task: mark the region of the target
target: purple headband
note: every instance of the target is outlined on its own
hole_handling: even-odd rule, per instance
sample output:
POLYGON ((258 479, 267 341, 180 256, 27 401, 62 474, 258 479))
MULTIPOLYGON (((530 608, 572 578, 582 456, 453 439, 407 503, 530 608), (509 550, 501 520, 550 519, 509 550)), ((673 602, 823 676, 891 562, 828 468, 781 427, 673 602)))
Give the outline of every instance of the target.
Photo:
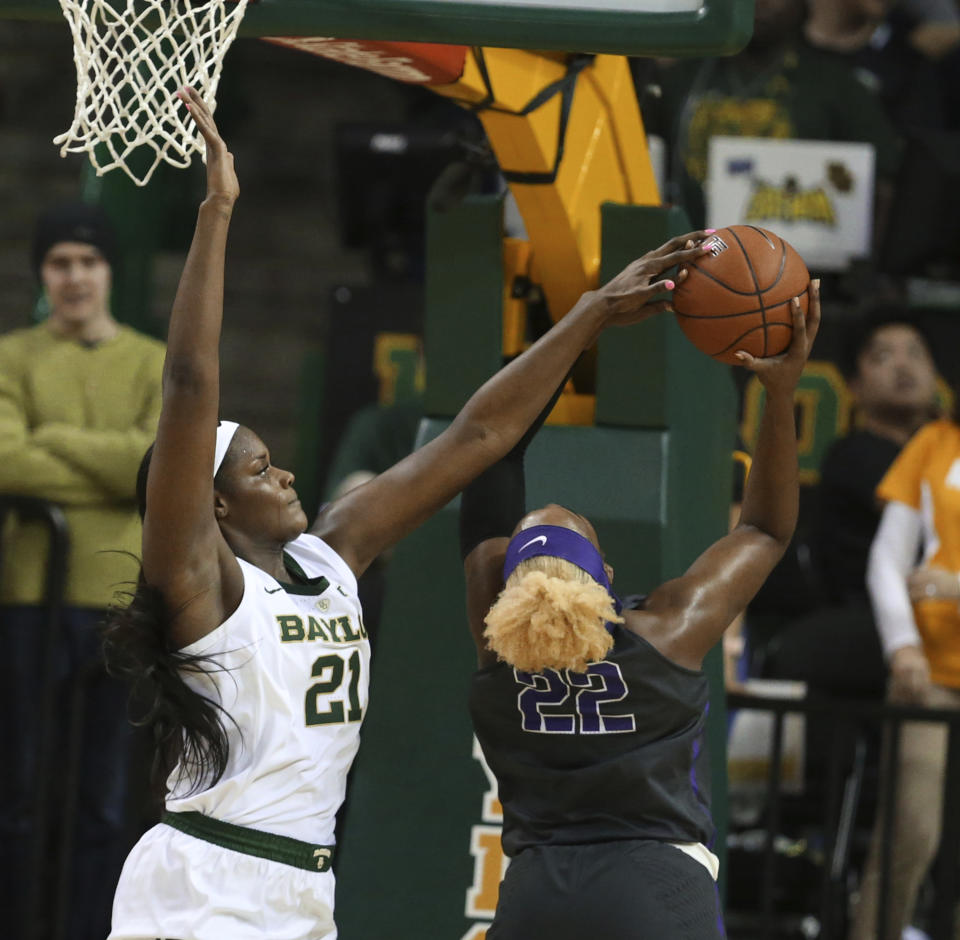
POLYGON ((509 541, 504 564, 503 575, 505 582, 519 563, 533 557, 545 555, 564 559, 587 573, 609 593, 617 613, 621 612, 622 604, 613 591, 605 570, 603 558, 593 544, 585 537, 567 527, 548 525, 540 525, 524 529, 509 541))

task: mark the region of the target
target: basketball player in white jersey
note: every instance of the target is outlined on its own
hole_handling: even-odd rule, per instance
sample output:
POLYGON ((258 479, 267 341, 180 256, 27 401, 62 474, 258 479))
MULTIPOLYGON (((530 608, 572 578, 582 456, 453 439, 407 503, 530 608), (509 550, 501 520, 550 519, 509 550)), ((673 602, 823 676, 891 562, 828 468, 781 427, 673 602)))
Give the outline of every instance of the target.
POLYGON ((142 575, 130 607, 114 614, 106 639, 111 667, 132 679, 157 742, 159 761, 169 771, 164 819, 141 839, 128 858, 115 895, 111 940, 266 940, 334 938, 333 830, 368 699, 369 646, 357 597, 357 577, 380 553, 424 521, 519 440, 582 351, 609 325, 636 322, 666 308, 653 297, 674 285, 661 277, 668 268, 698 255, 701 232, 683 236, 638 260, 605 287, 585 295, 556 327, 478 390, 444 434, 379 476, 325 507, 311 528, 293 488, 293 475, 272 465, 266 445, 249 429, 218 420, 219 384, 218 359, 226 237, 239 188, 231 157, 204 102, 191 88, 180 94, 206 141, 208 187, 171 315, 164 373, 163 406, 154 447, 144 462, 139 479, 144 517, 142 575))

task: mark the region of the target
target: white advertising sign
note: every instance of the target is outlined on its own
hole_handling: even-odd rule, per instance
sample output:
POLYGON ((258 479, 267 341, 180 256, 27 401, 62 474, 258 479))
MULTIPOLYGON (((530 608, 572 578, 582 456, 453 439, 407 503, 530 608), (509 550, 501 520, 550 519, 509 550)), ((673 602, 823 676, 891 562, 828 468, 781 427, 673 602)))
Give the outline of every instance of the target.
POLYGON ((869 255, 872 235, 874 192, 874 147, 869 144, 717 136, 710 141, 706 198, 708 227, 719 228, 733 224, 750 224, 771 230, 791 243, 812 270, 843 270, 851 259, 869 255))

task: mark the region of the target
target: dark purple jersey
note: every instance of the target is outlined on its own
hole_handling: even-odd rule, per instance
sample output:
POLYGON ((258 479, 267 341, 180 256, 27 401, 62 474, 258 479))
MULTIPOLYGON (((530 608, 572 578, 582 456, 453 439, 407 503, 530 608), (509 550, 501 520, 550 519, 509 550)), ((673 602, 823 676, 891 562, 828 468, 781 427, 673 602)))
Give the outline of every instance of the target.
POLYGON ((510 857, 531 845, 567 845, 627 839, 712 843, 714 831, 710 810, 710 778, 704 731, 708 702, 707 676, 672 663, 642 638, 618 625, 614 629, 615 645, 605 660, 589 664, 585 673, 549 670, 530 675, 501 662, 474 674, 470 695, 470 709, 476 733, 488 764, 497 779, 504 816, 502 843, 510 857))

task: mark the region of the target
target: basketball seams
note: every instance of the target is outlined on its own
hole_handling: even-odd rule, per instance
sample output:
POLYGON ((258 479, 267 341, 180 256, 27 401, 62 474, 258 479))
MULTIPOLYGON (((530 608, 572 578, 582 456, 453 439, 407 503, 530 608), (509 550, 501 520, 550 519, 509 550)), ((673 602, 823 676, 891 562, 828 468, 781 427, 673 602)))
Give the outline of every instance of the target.
POLYGON ((781 249, 779 269, 778 270, 775 278, 770 285, 762 289, 763 293, 769 291, 776 287, 779 283, 785 270, 787 257, 786 245, 781 240, 781 249))
MULTIPOLYGON (((729 284, 719 277, 695 264, 686 265, 688 276, 694 272, 699 273, 730 293, 739 296, 748 296, 772 290, 780 282, 786 269, 787 257, 787 244, 781 239, 777 239, 780 241, 781 253, 779 261, 779 267, 775 278, 768 286, 761 287, 755 271, 750 269, 751 279, 754 283, 756 290, 741 290, 729 284)), ((776 249, 776 245, 769 239, 763 231, 755 226, 743 226, 758 232, 772 249, 776 249)), ((749 266, 749 258, 742 243, 739 244, 749 266)), ((736 234, 731 232, 736 239, 736 234)))
MULTIPOLYGON (((734 347, 743 342, 746 337, 760 329, 767 329, 767 324, 758 324, 742 333, 725 347, 715 352, 708 354, 712 357, 721 356, 733 349, 734 347)), ((784 323, 774 323, 769 325, 770 328, 781 328, 789 330, 791 329, 789 325, 784 323)))
POLYGON ((763 238, 772 249, 777 247, 769 237, 769 233, 765 230, 757 226, 751 224, 747 224, 742 227, 751 229, 763 238))
MULTIPOLYGON (((726 346, 716 351, 706 353, 712 357, 718 357, 727 353, 738 344, 743 342, 746 337, 760 329, 764 329, 764 342, 766 343, 767 332, 779 328, 785 329, 792 335, 793 328, 791 323, 783 322, 775 322, 769 323, 763 322, 747 329, 726 346)), ((789 300, 778 302, 775 306, 768 307, 768 311, 772 311, 791 302, 793 298, 789 300)), ((805 289, 798 297, 803 297, 807 295, 809 289, 805 289)), ((756 315, 760 310, 753 310, 751 314, 756 315)), ((747 314, 735 314, 727 316, 742 316, 747 314)))
POLYGON ((688 276, 694 272, 702 275, 734 295, 747 297, 755 295, 756 291, 745 291, 734 288, 719 278, 712 274, 695 265, 687 265, 688 276))
MULTIPOLYGON (((754 315, 761 312, 761 307, 750 309, 727 314, 691 314, 674 311, 675 316, 682 319, 710 321, 725 319, 730 319, 742 316, 754 315)), ((766 305, 765 309, 769 313, 791 302, 795 296, 800 297, 805 297, 809 289, 805 288, 800 294, 791 296, 783 300, 779 300, 774 303, 766 305)))
POLYGON ((766 326, 767 322, 766 309, 756 273, 751 258, 738 234, 737 234, 732 227, 727 230, 737 243, 746 261, 756 289, 757 298, 761 306, 760 312, 764 329, 763 346, 761 357, 767 356, 767 343, 766 326))
POLYGON ((778 285, 783 276, 786 266, 788 251, 788 245, 778 236, 773 233, 769 233, 759 227, 752 225, 746 225, 745 227, 757 233, 772 249, 776 250, 777 246, 771 238, 770 234, 779 241, 780 251, 779 266, 775 279, 768 285, 761 288, 758 280, 758 288, 763 292, 769 291, 778 285))

